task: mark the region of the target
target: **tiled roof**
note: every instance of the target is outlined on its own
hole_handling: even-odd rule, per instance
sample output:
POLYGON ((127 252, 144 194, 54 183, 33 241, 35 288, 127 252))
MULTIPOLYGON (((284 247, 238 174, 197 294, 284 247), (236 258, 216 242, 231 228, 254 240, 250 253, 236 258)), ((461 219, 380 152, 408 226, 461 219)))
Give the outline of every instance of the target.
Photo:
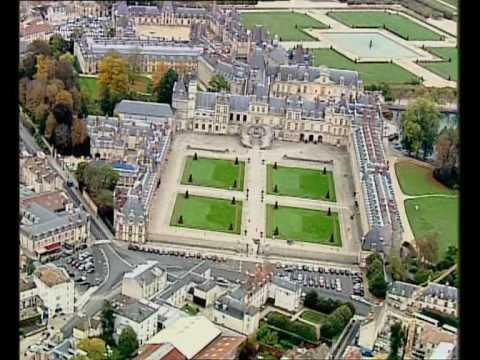
POLYGON ((173 115, 171 108, 169 104, 146 102, 126 100, 122 100, 121 102, 116 105, 114 112, 117 113, 123 113, 135 115, 148 116, 165 118, 166 117, 172 117, 173 115))

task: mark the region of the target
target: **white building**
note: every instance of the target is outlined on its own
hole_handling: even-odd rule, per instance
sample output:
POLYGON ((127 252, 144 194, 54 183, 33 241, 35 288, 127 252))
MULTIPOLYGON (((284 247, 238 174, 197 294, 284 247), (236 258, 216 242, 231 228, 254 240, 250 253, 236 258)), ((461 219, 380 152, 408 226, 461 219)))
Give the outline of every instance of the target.
POLYGON ((139 345, 143 345, 147 341, 155 334, 157 333, 157 316, 158 314, 157 309, 131 298, 127 298, 127 303, 121 305, 119 308, 115 309, 115 318, 114 327, 116 336, 120 336, 121 332, 125 327, 130 326, 136 333, 139 345))
POLYGON ((53 317, 59 313, 69 314, 74 312, 74 282, 68 275, 65 269, 59 268, 52 264, 38 267, 34 273, 33 280, 38 289, 38 294, 42 301, 49 318, 53 317))
POLYGON ((292 312, 299 308, 301 303, 301 287, 298 283, 284 280, 276 276, 274 276, 269 286, 269 298, 274 298, 274 306, 287 310, 292 312))
POLYGON ((122 283, 122 294, 137 299, 150 299, 161 291, 165 289, 167 281, 167 273, 158 266, 158 261, 147 261, 147 263, 139 265, 137 268, 125 274, 122 283))

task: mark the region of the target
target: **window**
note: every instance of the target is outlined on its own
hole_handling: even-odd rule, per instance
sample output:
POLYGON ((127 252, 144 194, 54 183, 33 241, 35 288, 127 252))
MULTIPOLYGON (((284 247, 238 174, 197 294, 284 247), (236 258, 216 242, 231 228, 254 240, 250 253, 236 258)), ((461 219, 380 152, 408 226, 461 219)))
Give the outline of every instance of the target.
POLYGON ((307 87, 305 84, 303 91, 305 94, 307 91, 307 87))
POLYGON ((202 124, 202 130, 205 130, 205 124, 202 124))
POLYGON ((237 122, 240 121, 240 114, 237 114, 236 117, 237 122))
POLYGON ((234 120, 233 119, 233 113, 230 113, 230 121, 234 120))
POLYGON ((247 116, 245 113, 243 116, 243 122, 246 122, 247 118, 247 116))

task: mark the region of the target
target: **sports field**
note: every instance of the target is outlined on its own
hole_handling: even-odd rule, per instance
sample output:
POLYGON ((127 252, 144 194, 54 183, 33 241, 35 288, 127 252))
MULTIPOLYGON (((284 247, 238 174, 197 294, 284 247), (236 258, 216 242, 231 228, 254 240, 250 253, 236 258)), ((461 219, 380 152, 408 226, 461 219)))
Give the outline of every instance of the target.
POLYGON ((326 171, 325 176, 322 170, 309 169, 281 166, 277 166, 277 169, 274 169, 274 165, 270 164, 267 167, 267 193, 276 195, 297 197, 314 199, 318 199, 335 202, 336 201, 333 175, 331 171, 326 171), (275 192, 275 185, 277 188, 277 192, 275 192))
POLYGON ((395 164, 395 171, 401 188, 403 193, 409 196, 435 194, 442 194, 453 195, 457 193, 456 191, 448 188, 439 182, 433 177, 433 173, 430 167, 420 165, 412 161, 402 161, 395 164))
POLYGON ((431 197, 425 197, 409 199, 405 200, 405 207, 409 223, 416 239, 420 238, 430 232, 437 232, 439 235, 439 247, 440 253, 442 256, 450 245, 456 246, 458 249, 459 243, 459 204, 458 197, 431 197))
POLYGON ((230 200, 190 195, 186 200, 184 194, 177 194, 175 205, 170 223, 171 226, 178 226, 198 229, 239 234, 241 227, 242 202, 237 200, 234 206, 230 200), (182 216, 182 222, 179 223, 180 216, 182 216), (232 230, 229 229, 232 224, 232 230))
POLYGON ((199 158, 194 161, 192 156, 188 156, 186 162, 181 182, 183 184, 219 188, 242 191, 243 187, 245 168, 245 164, 241 160, 236 166, 234 160, 229 160, 197 157, 199 158), (190 175, 192 175, 192 181, 189 182, 190 175))
POLYGON ((358 71, 360 77, 366 85, 374 83, 404 84, 408 83, 412 83, 420 80, 417 76, 396 64, 390 63, 356 63, 343 55, 342 55, 334 50, 324 48, 322 49, 312 49, 314 57, 314 66, 325 65, 332 68, 358 71))
POLYGON ((294 41, 317 40, 301 30, 307 28, 323 29, 328 28, 328 26, 310 16, 299 13, 286 11, 284 12, 245 12, 240 14, 243 23, 249 30, 254 30, 256 25, 263 25, 269 33, 268 37, 273 38, 276 33, 279 37, 279 41, 294 41))
POLYGON ((383 28, 407 40, 424 41, 442 40, 443 36, 401 15, 388 13, 381 11, 335 11, 333 12, 329 12, 327 15, 348 26, 354 28, 383 28))
POLYGON ((291 240, 335 246, 341 246, 341 242, 340 227, 337 213, 332 212, 329 217, 325 211, 290 207, 280 206, 276 210, 273 205, 267 204, 266 215, 266 225, 267 237, 271 238, 275 235, 275 230, 278 226, 278 234, 274 237, 285 240, 291 240))
POLYGON ((427 48, 428 51, 436 55, 445 61, 439 62, 422 62, 421 65, 438 75, 448 80, 457 81, 458 77, 458 49, 451 47, 444 47, 440 48, 427 48))

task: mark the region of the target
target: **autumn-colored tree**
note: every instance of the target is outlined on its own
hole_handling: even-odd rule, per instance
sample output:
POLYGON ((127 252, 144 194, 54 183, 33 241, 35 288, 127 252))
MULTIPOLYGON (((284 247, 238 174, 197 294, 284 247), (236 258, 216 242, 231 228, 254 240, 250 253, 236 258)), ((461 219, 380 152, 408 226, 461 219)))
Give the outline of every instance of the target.
POLYGON ((39 55, 37 58, 37 70, 35 75, 35 79, 41 80, 45 81, 53 79, 55 76, 55 60, 52 58, 48 56, 43 55, 39 55))
POLYGON ((104 360, 107 358, 106 347, 104 340, 97 338, 91 338, 89 339, 83 339, 78 342, 78 348, 86 352, 89 360, 104 360))
POLYGON ((69 52, 67 52, 63 54, 59 57, 60 62, 61 61, 65 61, 69 63, 73 66, 75 62, 75 57, 69 52))
POLYGON ((27 50, 28 52, 33 54, 34 56, 39 55, 45 55, 50 56, 51 54, 51 50, 49 45, 46 41, 42 40, 35 40, 28 46, 27 50))
POLYGON ((164 62, 161 62, 157 63, 156 71, 154 73, 152 77, 152 84, 153 88, 157 88, 158 85, 160 81, 166 73, 168 71, 168 67, 164 62))
POLYGON ((30 80, 26 77, 19 79, 19 99, 20 103, 25 105, 27 101, 27 96, 30 80))
POLYGON ((44 122, 45 122, 48 115, 48 112, 49 108, 47 104, 44 103, 40 103, 35 110, 35 114, 34 118, 36 123, 39 124, 43 121, 44 122))
POLYGON ((140 69, 141 57, 141 49, 137 48, 133 50, 133 52, 128 56, 127 60, 128 68, 128 78, 129 84, 133 84, 135 80, 140 72, 141 68, 140 69))
POLYGON ((72 95, 69 91, 65 90, 62 90, 58 92, 55 98, 55 104, 63 104, 67 106, 70 110, 73 110, 73 99, 72 95))
POLYGON ((120 94, 126 94, 128 91, 128 64, 126 60, 121 57, 118 53, 111 52, 102 59, 99 64, 99 68, 98 83, 101 88, 109 88, 113 92, 120 94))
POLYGON ((86 139, 88 135, 88 131, 84 120, 79 118, 76 118, 73 122, 71 129, 72 145, 75 146, 82 144, 83 144, 86 139))
POLYGON ((79 90, 75 87, 74 87, 70 89, 70 92, 72 96, 73 102, 73 111, 76 115, 80 110, 81 104, 81 95, 79 90))
POLYGON ((427 262, 433 264, 435 264, 439 259, 439 234, 435 232, 429 232, 423 236, 416 239, 415 242, 417 247, 418 255, 418 261, 421 263, 427 262))
POLYGON ((46 95, 49 107, 53 107, 56 101, 56 97, 60 90, 55 83, 50 82, 47 86, 46 89, 46 95))
POLYGON ((45 132, 45 137, 49 140, 52 136, 55 129, 57 125, 57 122, 53 114, 54 113, 49 113, 48 117, 47 118, 45 132))
POLYGON ((30 82, 27 90, 26 99, 26 108, 33 112, 39 104, 43 103, 46 95, 46 83, 43 81, 34 79, 30 82))
POLYGON ((71 89, 74 85, 74 72, 72 64, 66 60, 61 60, 56 62, 55 71, 55 78, 63 81, 67 89, 71 89))

